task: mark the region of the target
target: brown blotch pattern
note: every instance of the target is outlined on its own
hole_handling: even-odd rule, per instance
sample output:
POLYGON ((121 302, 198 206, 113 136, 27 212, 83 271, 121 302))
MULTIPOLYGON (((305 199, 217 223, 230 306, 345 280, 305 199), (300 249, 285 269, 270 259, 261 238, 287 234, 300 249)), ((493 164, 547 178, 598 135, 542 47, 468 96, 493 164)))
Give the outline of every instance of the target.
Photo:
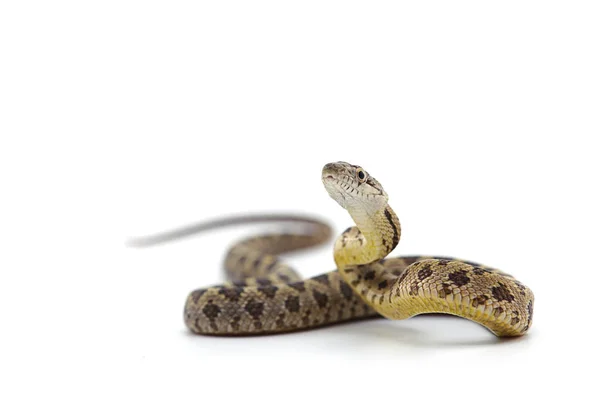
POLYGON ((340 291, 344 297, 344 298, 348 299, 348 300, 352 298, 354 294, 350 286, 342 280, 340 280, 340 286, 339 284, 340 291))
POLYGON ((459 287, 460 287, 470 282, 470 278, 467 275, 467 270, 462 269, 457 271, 456 271, 449 274, 448 277, 451 281, 459 287))
POLYGON ((315 300, 320 308, 324 308, 327 304, 328 300, 328 296, 316 290, 313 290, 313 296, 315 300))
POLYGON ((364 277, 365 281, 373 280, 375 277, 375 271, 371 270, 367 272, 364 277))
POLYGON ((256 319, 260 317, 263 314, 264 304, 261 302, 256 301, 252 299, 248 301, 248 302, 244 308, 252 317, 256 319))
POLYGON ((500 301, 504 300, 510 303, 510 302, 514 301, 514 297, 503 283, 498 283, 498 285, 493 287, 492 288, 492 293, 493 297, 499 301, 500 301))
POLYGON ((203 307, 202 311, 207 318, 211 321, 213 321, 217 318, 221 311, 220 307, 212 303, 212 300, 208 300, 210 301, 203 307))
POLYGON ((239 300, 244 289, 241 287, 236 286, 232 287, 223 287, 217 292, 221 295, 222 295, 229 300, 235 302, 239 300))
POLYGON ((258 287, 257 290, 262 293, 269 298, 274 298, 276 293, 278 290, 278 288, 277 287, 273 285, 269 285, 269 286, 258 287))
POLYGON ((300 308, 300 301, 298 296, 288 296, 288 297, 285 302, 285 306, 288 311, 293 313, 294 312, 298 312, 300 308))
POLYGON ((417 275, 418 279, 422 281, 429 277, 433 274, 433 272, 430 265, 426 265, 418 271, 417 275))

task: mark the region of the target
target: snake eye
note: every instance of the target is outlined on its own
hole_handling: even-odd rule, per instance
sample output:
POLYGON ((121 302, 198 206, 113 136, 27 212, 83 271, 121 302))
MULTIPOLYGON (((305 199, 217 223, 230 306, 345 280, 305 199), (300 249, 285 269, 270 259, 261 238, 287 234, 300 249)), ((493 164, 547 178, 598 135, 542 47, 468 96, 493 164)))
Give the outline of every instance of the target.
POLYGON ((357 169, 357 175, 360 181, 362 182, 366 181, 367 176, 363 169, 357 169))

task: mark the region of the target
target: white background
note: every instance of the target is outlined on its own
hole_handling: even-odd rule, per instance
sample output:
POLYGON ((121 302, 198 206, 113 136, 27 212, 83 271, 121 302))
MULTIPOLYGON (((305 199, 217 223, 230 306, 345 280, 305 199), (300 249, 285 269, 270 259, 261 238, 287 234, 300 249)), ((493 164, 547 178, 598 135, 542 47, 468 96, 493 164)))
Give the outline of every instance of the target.
MULTIPOLYGON (((2 397, 224 398, 285 397, 541 397, 548 394, 589 398, 597 378, 598 232, 598 146, 600 98, 600 9, 595 1, 422 1, 414 2, 300 1, 116 1, 4 1, 0 6, 0 82, 1 266, 0 391, 2 397), (529 335, 517 340, 499 340, 475 323, 447 317, 422 316, 406 321, 374 320, 293 334, 241 339, 202 337, 186 333, 182 318, 183 301, 191 289, 220 282, 223 251, 235 240, 266 227, 223 230, 175 243, 141 250, 125 248, 124 239, 218 216, 249 212, 290 211, 319 215, 331 221, 339 233, 351 223, 349 216, 328 197, 320 182, 321 165, 338 159, 360 164, 382 182, 403 224, 403 238, 394 254, 434 254, 463 257, 504 269, 532 288, 536 296, 534 323, 529 335)), ((289 258, 307 276, 334 269, 329 247, 289 258)))

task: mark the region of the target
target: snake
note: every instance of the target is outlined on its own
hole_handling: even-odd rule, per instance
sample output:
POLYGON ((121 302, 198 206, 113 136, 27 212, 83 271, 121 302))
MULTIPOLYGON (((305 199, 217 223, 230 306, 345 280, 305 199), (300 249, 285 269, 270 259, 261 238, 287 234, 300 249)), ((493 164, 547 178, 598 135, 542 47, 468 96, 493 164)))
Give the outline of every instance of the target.
MULTIPOLYGON (((427 313, 442 313, 454 315, 480 324, 499 337, 512 337, 524 335, 531 328, 534 299, 532 291, 508 273, 476 263, 449 257, 415 256, 386 257, 400 243, 401 227, 398 217, 388 202, 388 196, 380 183, 362 167, 341 161, 326 164, 322 170, 322 181, 329 196, 348 212, 355 223, 335 239, 333 255, 337 270, 304 279, 278 255, 326 243, 331 235, 331 228, 325 223, 315 219, 274 216, 265 220, 287 220, 303 226, 299 231, 250 237, 235 244, 227 251, 224 263, 227 280, 224 284, 193 290, 187 297, 184 309, 184 323, 195 334, 223 336, 238 336, 272 334, 310 329, 337 323, 382 316, 389 319, 400 320, 427 313)), ((230 223, 255 221, 261 218, 247 217, 230 223)))

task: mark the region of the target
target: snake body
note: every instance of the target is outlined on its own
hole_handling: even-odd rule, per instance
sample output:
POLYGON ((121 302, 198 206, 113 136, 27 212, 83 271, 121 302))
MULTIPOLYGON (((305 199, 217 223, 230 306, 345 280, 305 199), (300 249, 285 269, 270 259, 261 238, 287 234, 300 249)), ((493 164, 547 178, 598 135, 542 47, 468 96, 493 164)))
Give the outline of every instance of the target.
POLYGON ((534 297, 531 290, 511 276, 496 269, 453 258, 414 256, 385 258, 399 243, 401 231, 399 220, 388 203, 388 197, 380 183, 360 167, 343 161, 325 165, 321 178, 330 196, 349 212, 356 225, 346 230, 335 242, 334 255, 337 270, 304 280, 279 258, 279 254, 321 244, 329 238, 331 228, 317 221, 305 221, 311 229, 301 234, 278 234, 249 238, 233 246, 225 258, 225 268, 229 282, 222 285, 195 290, 188 295, 184 311, 184 320, 188 328, 195 333, 210 335, 252 335, 287 332, 380 315, 392 319, 403 319, 422 313, 448 313, 478 322, 498 336, 521 336, 531 327, 534 297))

